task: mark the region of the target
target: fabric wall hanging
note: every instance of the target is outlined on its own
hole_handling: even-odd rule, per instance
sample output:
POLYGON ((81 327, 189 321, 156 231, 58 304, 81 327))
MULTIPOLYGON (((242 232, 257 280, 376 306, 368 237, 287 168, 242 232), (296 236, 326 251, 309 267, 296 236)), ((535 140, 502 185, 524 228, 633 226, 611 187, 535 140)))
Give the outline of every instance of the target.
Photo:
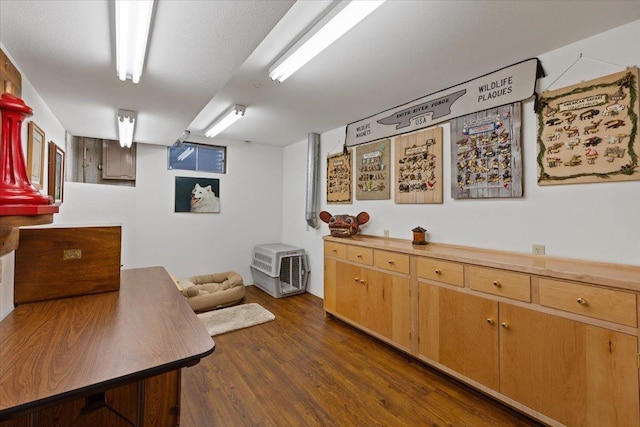
POLYGON ((634 67, 621 72, 556 90, 544 92, 540 99, 540 107, 537 117, 538 126, 537 139, 538 151, 537 160, 539 185, 586 183, 636 180, 640 179, 640 171, 638 167, 638 154, 640 150, 640 143, 638 139, 638 113, 640 106, 638 99, 638 68, 634 67))

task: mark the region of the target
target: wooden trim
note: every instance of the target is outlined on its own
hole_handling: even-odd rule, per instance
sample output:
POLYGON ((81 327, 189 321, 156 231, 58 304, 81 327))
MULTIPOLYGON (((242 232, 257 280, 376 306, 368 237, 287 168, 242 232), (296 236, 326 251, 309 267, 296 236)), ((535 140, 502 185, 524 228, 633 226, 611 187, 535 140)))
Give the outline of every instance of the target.
POLYGON ((437 243, 431 243, 421 246, 412 245, 410 241, 406 240, 363 235, 358 235, 345 239, 340 239, 330 236, 323 236, 324 242, 338 242, 375 249, 380 249, 414 255, 459 262, 531 274, 546 277, 550 277, 606 286, 640 292, 640 266, 600 262, 540 255, 536 255, 437 243))

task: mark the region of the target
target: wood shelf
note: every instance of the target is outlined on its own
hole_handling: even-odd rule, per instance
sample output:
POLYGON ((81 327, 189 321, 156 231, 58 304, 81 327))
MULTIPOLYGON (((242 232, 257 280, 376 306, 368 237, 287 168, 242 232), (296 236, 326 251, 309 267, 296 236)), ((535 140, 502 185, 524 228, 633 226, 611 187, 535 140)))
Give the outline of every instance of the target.
POLYGON ((49 208, 55 208, 55 212, 44 213, 33 215, 0 215, 0 256, 3 256, 17 249, 19 242, 19 227, 24 226, 29 226, 49 224, 53 223, 53 213, 57 213, 59 208, 58 206, 46 206, 49 208))

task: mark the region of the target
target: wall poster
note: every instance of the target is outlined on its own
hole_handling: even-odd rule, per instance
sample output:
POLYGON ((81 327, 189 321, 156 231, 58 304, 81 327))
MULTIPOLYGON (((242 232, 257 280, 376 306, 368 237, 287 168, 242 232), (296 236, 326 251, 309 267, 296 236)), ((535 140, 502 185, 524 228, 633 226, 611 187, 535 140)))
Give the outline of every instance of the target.
POLYGON ((538 123, 537 143, 538 185, 546 185, 639 180, 638 155, 640 148, 637 129, 640 104, 638 100, 638 68, 634 67, 621 72, 556 90, 544 92, 540 98, 540 108, 537 115, 538 123))
POLYGON ((394 142, 395 154, 395 203, 402 204, 420 204, 443 203, 443 192, 442 175, 443 171, 442 150, 442 127, 432 128, 396 137, 394 142))
POLYGON ((356 200, 390 200, 390 139, 383 140, 363 145, 356 148, 356 162, 355 166, 356 170, 356 200))
POLYGON ((471 114, 450 121, 451 137, 451 174, 451 194, 454 199, 496 198, 506 198, 523 197, 522 174, 521 129, 521 106, 520 101, 507 105, 471 114))
POLYGON ((351 155, 352 151, 350 149, 345 153, 341 153, 327 156, 327 181, 326 196, 327 204, 352 204, 352 179, 351 168, 352 170, 351 155))

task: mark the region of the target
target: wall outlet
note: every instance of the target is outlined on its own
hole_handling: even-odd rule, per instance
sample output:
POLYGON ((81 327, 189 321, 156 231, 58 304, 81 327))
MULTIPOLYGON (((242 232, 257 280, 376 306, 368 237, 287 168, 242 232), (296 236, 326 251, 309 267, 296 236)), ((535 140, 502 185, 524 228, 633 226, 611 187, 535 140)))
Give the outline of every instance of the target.
POLYGON ((544 255, 545 253, 545 246, 543 245, 537 244, 533 244, 532 247, 532 253, 538 255, 544 255))
POLYGON ((388 238, 389 236, 389 230, 384 230, 384 232, 383 233, 385 238, 388 238))

